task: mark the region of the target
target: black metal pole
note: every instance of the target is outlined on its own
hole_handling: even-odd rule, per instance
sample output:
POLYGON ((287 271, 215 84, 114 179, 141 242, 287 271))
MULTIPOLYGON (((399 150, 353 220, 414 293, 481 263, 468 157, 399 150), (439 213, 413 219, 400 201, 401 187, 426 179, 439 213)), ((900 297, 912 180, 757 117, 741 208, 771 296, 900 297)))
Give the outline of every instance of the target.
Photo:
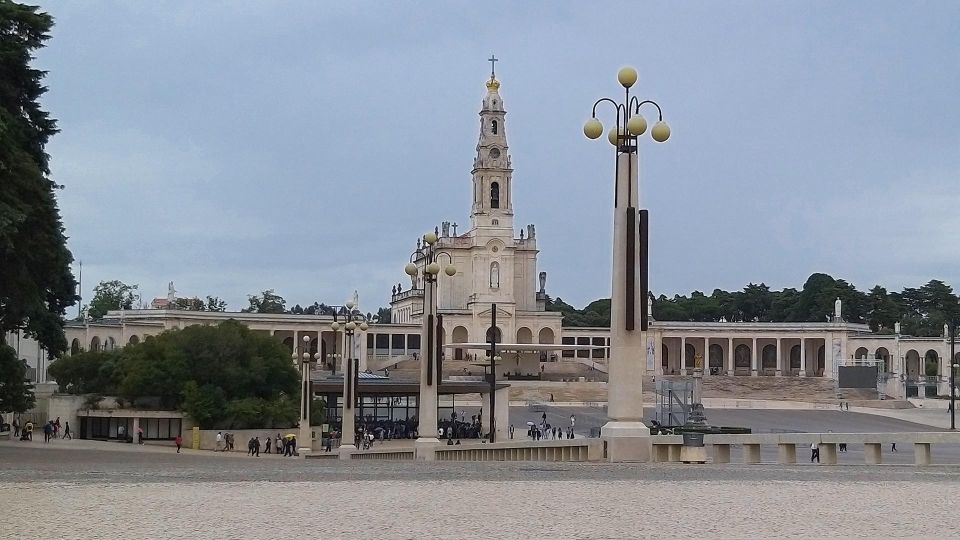
POLYGON ((950 356, 949 365, 951 373, 950 384, 950 390, 951 394, 950 399, 950 429, 955 431, 956 397, 956 369, 954 368, 955 348, 956 322, 952 320, 950 327, 950 356))
POLYGON ((490 356, 490 379, 489 420, 490 424, 489 439, 491 443, 495 442, 495 415, 494 411, 495 407, 496 376, 495 371, 496 364, 495 360, 496 354, 497 334, 496 317, 497 307, 495 302, 491 306, 490 356))
POLYGON ((82 261, 78 260, 78 320, 82 318, 82 261))

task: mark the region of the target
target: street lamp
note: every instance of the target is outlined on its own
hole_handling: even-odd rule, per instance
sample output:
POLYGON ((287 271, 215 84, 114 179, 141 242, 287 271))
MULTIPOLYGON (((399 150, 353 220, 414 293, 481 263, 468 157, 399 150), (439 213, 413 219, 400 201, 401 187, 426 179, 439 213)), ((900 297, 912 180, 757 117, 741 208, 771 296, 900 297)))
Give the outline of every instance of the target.
POLYGON ((651 449, 648 428, 643 424, 642 383, 646 361, 637 357, 646 349, 644 340, 648 325, 648 316, 645 307, 648 294, 648 210, 639 208, 638 155, 638 138, 647 131, 647 120, 639 114, 642 106, 651 105, 657 109, 657 121, 649 131, 655 142, 665 142, 670 136, 670 127, 664 122, 661 107, 652 100, 641 100, 630 95, 630 90, 637 80, 637 70, 628 66, 619 70, 617 77, 626 92, 623 103, 604 97, 594 103, 591 116, 584 125, 583 132, 590 139, 598 139, 605 129, 596 115, 598 104, 606 102, 615 107, 616 121, 606 137, 616 149, 611 314, 611 332, 608 393, 608 414, 610 421, 601 429, 601 437, 607 441, 607 457, 613 461, 648 461, 651 449))
POLYGON ((343 350, 344 365, 343 376, 344 381, 341 420, 341 431, 340 458, 349 460, 349 451, 356 448, 353 443, 356 431, 355 421, 356 411, 356 405, 358 400, 359 358, 353 358, 355 334, 357 330, 362 332, 368 330, 368 325, 362 314, 354 310, 355 305, 351 300, 345 303, 346 320, 342 325, 336 320, 330 325, 335 334, 342 328, 344 337, 343 350))
POLYGON ((442 378, 441 350, 442 346, 442 316, 437 315, 437 284, 441 271, 451 278, 457 273, 450 253, 438 251, 439 234, 435 231, 423 235, 424 245, 420 246, 411 254, 410 261, 405 268, 405 273, 411 277, 416 285, 416 278, 421 275, 423 280, 423 308, 421 336, 420 387, 418 402, 418 438, 415 443, 417 450, 417 459, 433 460, 435 446, 422 445, 438 445, 437 426, 438 387, 442 378), (438 260, 442 254, 448 257, 448 264, 442 268, 438 260))
POLYGON ((950 429, 955 431, 956 397, 956 373, 958 366, 956 362, 955 349, 956 325, 956 321, 951 321, 950 326, 950 364, 951 368, 950 379, 950 429))
POLYGON ((301 371, 302 375, 301 406, 297 454, 306 454, 312 450, 312 432, 310 420, 310 409, 313 395, 312 388, 312 382, 310 376, 311 364, 320 359, 320 354, 316 353, 311 356, 310 349, 311 339, 309 335, 304 335, 302 339, 303 343, 299 353, 295 351, 292 355, 294 362, 300 362, 302 366, 301 371))

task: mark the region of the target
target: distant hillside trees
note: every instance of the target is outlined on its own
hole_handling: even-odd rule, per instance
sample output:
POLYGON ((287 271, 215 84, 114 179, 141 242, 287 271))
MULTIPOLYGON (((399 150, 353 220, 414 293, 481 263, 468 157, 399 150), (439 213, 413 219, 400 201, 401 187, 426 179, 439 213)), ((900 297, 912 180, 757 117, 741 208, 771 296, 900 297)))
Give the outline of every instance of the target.
MULTIPOLYGON (((679 295, 669 298, 664 295, 653 297, 653 315, 655 320, 670 321, 720 321, 799 322, 825 322, 833 313, 835 300, 839 297, 843 304, 843 318, 849 322, 868 324, 874 332, 893 333, 895 323, 900 321, 902 334, 918 336, 941 336, 944 323, 960 318, 960 306, 951 286, 939 280, 933 280, 918 288, 906 288, 899 292, 890 293, 882 286, 875 286, 867 292, 858 291, 851 283, 820 273, 814 273, 808 278, 800 291, 790 287, 776 292, 764 284, 748 284, 743 290, 730 292, 716 288, 709 296, 694 290, 689 296, 679 295)), ((577 309, 557 298, 548 300, 547 309, 564 313, 563 325, 571 327, 610 326, 610 299, 603 299, 592 302, 582 309, 577 309)))

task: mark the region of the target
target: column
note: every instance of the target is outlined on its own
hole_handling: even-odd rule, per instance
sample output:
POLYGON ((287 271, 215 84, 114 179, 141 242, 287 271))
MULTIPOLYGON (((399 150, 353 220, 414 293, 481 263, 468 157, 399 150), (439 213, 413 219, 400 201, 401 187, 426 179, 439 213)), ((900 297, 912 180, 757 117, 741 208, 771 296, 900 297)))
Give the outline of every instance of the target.
POLYGON ((415 460, 435 460, 435 451, 440 442, 437 436, 438 423, 437 414, 439 381, 435 371, 436 353, 435 349, 436 341, 434 334, 435 329, 430 326, 436 324, 436 281, 424 279, 423 313, 422 318, 420 360, 420 390, 418 402, 419 423, 418 437, 415 443, 415 460))
POLYGON ((352 361, 348 361, 350 355, 347 334, 346 332, 338 332, 342 339, 340 348, 343 360, 341 373, 343 374, 343 399, 341 431, 340 459, 350 459, 350 451, 355 450, 354 442, 355 432, 355 417, 356 411, 354 407, 356 397, 353 393, 352 385, 353 373, 352 361), (346 399, 349 393, 352 399, 346 399))
POLYGON ((704 337, 704 353, 703 351, 704 358, 703 373, 705 376, 710 374, 710 369, 709 346, 709 337, 704 337))
POLYGON ((310 363, 301 363, 301 372, 302 376, 301 383, 301 400, 300 423, 297 438, 297 454, 302 457, 306 457, 312 450, 312 434, 310 412, 310 408, 312 399, 312 384, 310 380, 310 363))
POLYGON ((616 195, 614 208, 611 277, 611 348, 608 369, 608 421, 601 429, 601 436, 606 444, 608 461, 628 461, 645 462, 649 460, 652 449, 649 430, 643 423, 643 403, 642 388, 646 361, 637 361, 636 354, 645 350, 644 334, 641 330, 641 310, 646 308, 646 299, 640 296, 640 276, 642 272, 640 257, 638 160, 636 152, 622 152, 617 157, 616 195))
POLYGON ((776 347, 777 360, 776 371, 776 376, 782 376, 783 372, 783 368, 782 361, 783 363, 782 346, 782 338, 778 336, 776 347))
POLYGON ((140 428, 140 417, 133 417, 132 427, 129 436, 131 436, 133 445, 138 448, 138 435, 140 428))
POLYGON ((757 351, 757 337, 752 338, 751 357, 751 376, 758 376, 757 351))
POLYGON ((680 347, 679 362, 679 371, 682 376, 687 374, 686 368, 685 355, 685 346, 686 344, 685 337, 681 337, 680 347))
POLYGON ((293 361, 294 365, 302 371, 302 366, 300 363, 300 348, 302 345, 299 339, 299 331, 295 330, 293 332, 293 338, 292 345, 293 349, 292 353, 295 355, 295 359, 293 361))
POLYGON ((728 336, 727 353, 727 374, 732 377, 735 373, 734 355, 733 338, 728 336))
POLYGON ((806 357, 805 353, 806 349, 806 338, 801 335, 800 344, 800 367, 799 376, 806 377, 807 373, 806 362, 806 357))

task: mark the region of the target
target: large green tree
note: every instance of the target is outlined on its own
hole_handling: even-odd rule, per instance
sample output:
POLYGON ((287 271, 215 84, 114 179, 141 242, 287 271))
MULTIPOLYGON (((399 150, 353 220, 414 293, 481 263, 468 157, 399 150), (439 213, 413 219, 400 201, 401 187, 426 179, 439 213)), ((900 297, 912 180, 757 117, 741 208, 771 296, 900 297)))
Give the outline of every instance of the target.
MULTIPOLYGON (((46 73, 30 66, 34 54, 48 38, 53 22, 51 17, 37 8, 3 0, 0 4, 0 333, 20 328, 28 335, 35 337, 52 357, 66 349, 63 327, 65 309, 76 302, 76 284, 70 269, 72 255, 66 248, 64 230, 54 193, 59 187, 51 180, 46 145, 50 137, 57 132, 55 121, 41 108, 39 100, 46 90, 42 81, 46 73)), ((6 374, 0 370, 1 384, 7 384, 6 374)))
POLYGON ((132 403, 158 403, 162 407, 184 410, 204 428, 290 427, 299 416, 299 375, 283 345, 271 337, 253 332, 237 321, 227 321, 215 326, 191 326, 181 330, 168 331, 117 351, 81 353, 61 359, 51 365, 49 372, 64 392, 118 395, 132 403))
POLYGON ((91 318, 96 319, 100 319, 104 317, 108 311, 122 309, 128 310, 133 308, 134 303, 139 299, 138 291, 138 285, 129 285, 118 280, 113 280, 109 281, 101 281, 94 289, 94 295, 87 309, 87 315, 91 318))
POLYGON ((0 413, 7 412, 22 413, 32 408, 35 402, 35 397, 33 391, 33 386, 27 379, 26 364, 18 358, 15 350, 8 345, 0 343, 0 371, 3 375, 0 379, 0 413))

